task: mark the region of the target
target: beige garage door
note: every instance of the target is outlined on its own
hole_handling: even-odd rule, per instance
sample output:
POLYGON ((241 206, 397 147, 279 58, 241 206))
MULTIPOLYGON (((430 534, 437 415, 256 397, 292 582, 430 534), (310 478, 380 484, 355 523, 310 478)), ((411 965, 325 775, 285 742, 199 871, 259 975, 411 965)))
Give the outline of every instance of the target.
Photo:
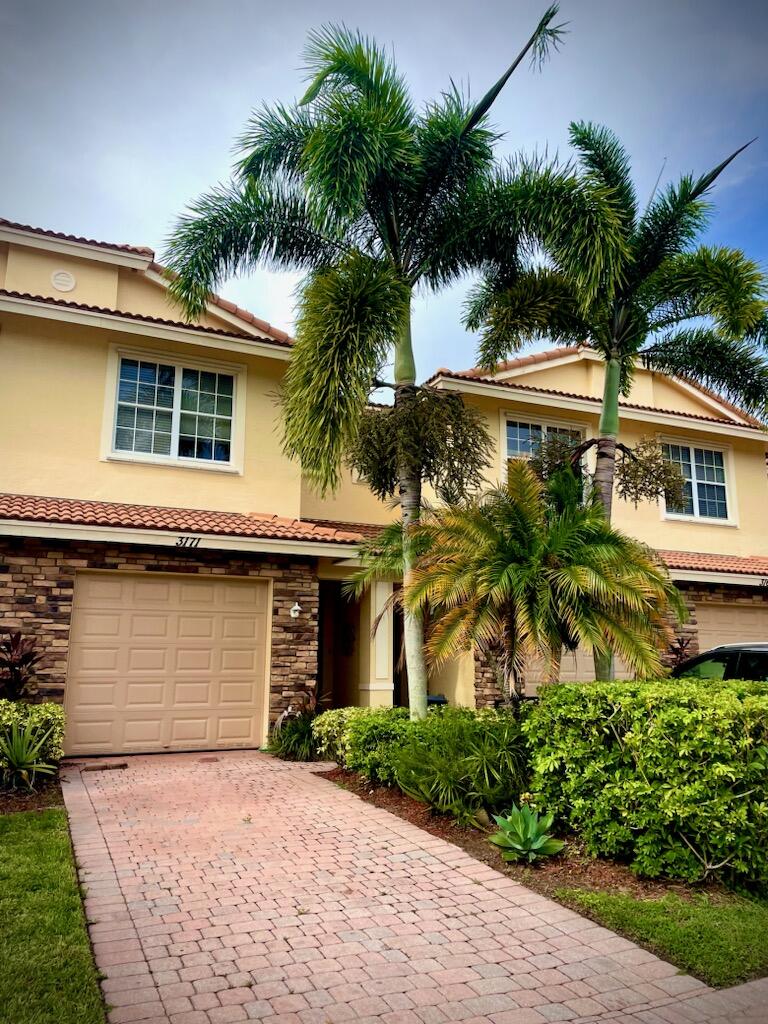
POLYGON ((76 580, 65 705, 67 714, 66 752, 72 755, 259 746, 264 737, 266 722, 266 670, 268 623, 268 582, 115 573, 79 573, 76 580))
POLYGON ((744 605, 713 602, 696 602, 696 610, 699 638, 699 648, 702 653, 709 649, 722 644, 745 642, 768 642, 768 602, 758 605, 744 605))

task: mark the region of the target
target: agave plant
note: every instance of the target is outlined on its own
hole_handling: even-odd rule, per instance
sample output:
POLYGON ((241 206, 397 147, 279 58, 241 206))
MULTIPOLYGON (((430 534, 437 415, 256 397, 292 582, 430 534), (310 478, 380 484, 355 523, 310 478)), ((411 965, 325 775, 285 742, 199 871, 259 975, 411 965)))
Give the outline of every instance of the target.
POLYGON ((14 724, 5 732, 0 734, 0 762, 4 785, 9 788, 19 788, 22 783, 31 791, 33 790, 37 774, 52 775, 57 771, 54 766, 40 760, 40 753, 50 737, 50 730, 44 733, 40 730, 30 726, 24 727, 14 724))
POLYGON ((559 853, 565 845, 563 841, 552 838, 548 831, 552 826, 554 818, 551 813, 540 818, 538 812, 524 803, 520 809, 515 804, 506 816, 493 815, 500 831, 489 837, 489 842, 500 848, 503 860, 513 862, 524 860, 531 863, 540 858, 559 853))

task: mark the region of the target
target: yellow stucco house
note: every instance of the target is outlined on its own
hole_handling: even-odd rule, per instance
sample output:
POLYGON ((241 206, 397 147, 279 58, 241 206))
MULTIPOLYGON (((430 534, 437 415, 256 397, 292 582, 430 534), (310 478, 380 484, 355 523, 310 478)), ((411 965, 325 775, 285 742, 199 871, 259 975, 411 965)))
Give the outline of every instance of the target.
MULTIPOLYGON (((277 393, 291 350, 291 338, 243 309, 214 296, 197 324, 186 323, 169 299, 163 274, 149 249, 111 244, 0 220, 0 411, 4 449, 0 503, 0 626, 37 635, 46 655, 41 690, 66 704, 68 753, 83 754, 255 746, 264 741, 270 719, 314 683, 337 704, 387 705, 405 699, 397 668, 398 623, 388 614, 373 639, 370 625, 385 606, 392 586, 381 582, 359 603, 341 594, 361 538, 395 514, 349 475, 334 497, 318 498, 281 450, 277 393)), ((704 389, 641 369, 622 411, 622 441, 650 434, 661 439, 690 482, 684 508, 615 503, 616 524, 657 548, 690 602, 690 652, 727 641, 768 638, 767 436, 759 422, 704 389)), ((496 445, 489 483, 502 477, 508 457, 525 455, 543 433, 566 430, 588 439, 597 428, 603 365, 588 349, 572 347, 510 360, 492 376, 439 369, 428 384, 456 391, 483 412, 496 445)), ((436 673, 430 687, 458 703, 482 703, 494 697, 480 667, 468 656, 436 673)), ((588 678, 590 660, 579 655, 564 658, 563 678, 588 678)))

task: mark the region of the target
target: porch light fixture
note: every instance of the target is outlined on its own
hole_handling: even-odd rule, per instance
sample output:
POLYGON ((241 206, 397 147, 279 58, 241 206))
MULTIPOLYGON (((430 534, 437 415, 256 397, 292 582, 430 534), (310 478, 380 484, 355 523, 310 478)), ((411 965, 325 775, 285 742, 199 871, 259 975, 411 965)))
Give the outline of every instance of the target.
POLYGON ((297 601, 290 609, 290 617, 293 619, 297 619, 302 612, 302 608, 297 601))

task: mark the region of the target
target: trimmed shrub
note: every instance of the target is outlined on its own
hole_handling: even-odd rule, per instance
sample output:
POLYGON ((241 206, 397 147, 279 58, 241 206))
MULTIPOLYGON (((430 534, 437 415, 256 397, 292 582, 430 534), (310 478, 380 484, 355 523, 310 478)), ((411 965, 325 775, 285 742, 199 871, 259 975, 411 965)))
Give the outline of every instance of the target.
POLYGON ((344 739, 347 727, 352 718, 367 713, 372 709, 356 707, 344 707, 323 711, 313 721, 312 728, 317 744, 319 754, 325 759, 335 761, 341 766, 345 767, 346 752, 344 739))
POLYGON ((394 780, 404 792, 442 812, 452 813, 464 821, 476 818, 479 813, 507 809, 517 800, 527 784, 528 770, 525 742, 521 730, 521 716, 509 710, 471 710, 457 707, 431 711, 425 722, 413 724, 409 734, 393 755, 394 780))
POLYGON ((692 881, 716 874, 737 881, 768 885, 768 688, 765 684, 675 680, 651 683, 561 684, 543 688, 538 706, 534 708, 523 725, 530 746, 537 804, 566 820, 581 837, 590 853, 627 860, 636 873, 649 877, 664 876, 692 881))
MULTIPOLYGON (((39 752, 40 761, 57 764, 63 755, 63 743, 65 720, 64 710, 61 705, 50 702, 36 704, 0 699, 0 731, 6 732, 14 725, 24 727, 31 726, 41 735, 50 732, 48 739, 39 752)), ((6 767, 0 757, 0 768, 6 767)))
POLYGON ((394 757, 418 723, 410 723, 408 708, 376 708, 364 709, 362 714, 354 715, 349 718, 343 735, 344 755, 344 766, 350 770, 358 772, 372 782, 378 782, 390 785, 395 781, 394 770, 394 757))

